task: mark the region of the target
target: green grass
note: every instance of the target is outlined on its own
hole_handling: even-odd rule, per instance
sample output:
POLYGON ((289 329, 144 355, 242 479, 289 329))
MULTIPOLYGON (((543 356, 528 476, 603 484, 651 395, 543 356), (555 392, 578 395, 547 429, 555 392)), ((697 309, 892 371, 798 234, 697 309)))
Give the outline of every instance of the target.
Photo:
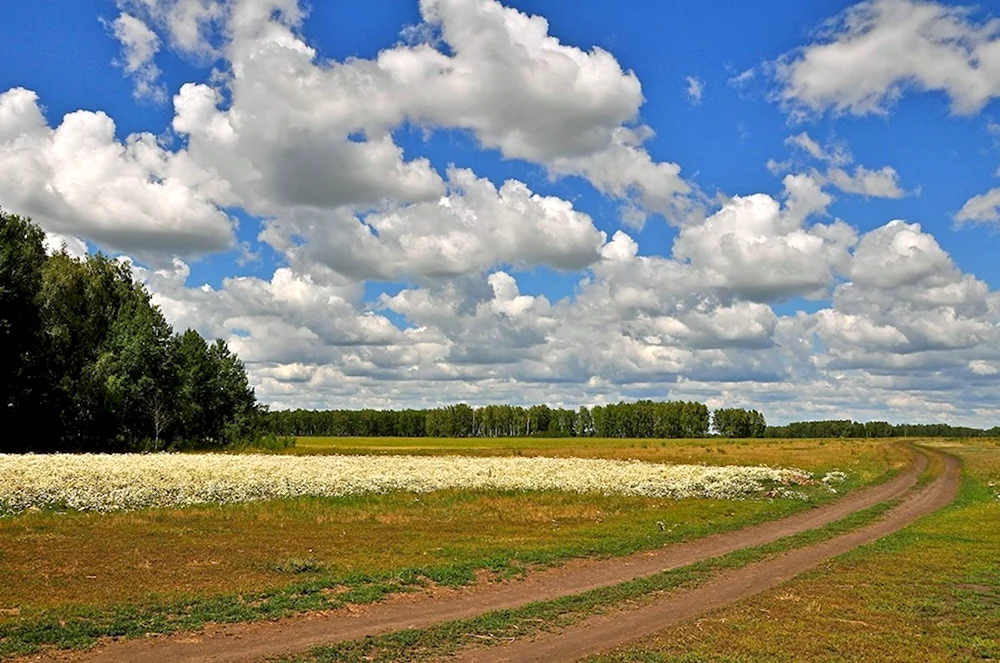
POLYGON ((975 441, 964 444, 949 444, 946 449, 962 458, 966 475, 959 497, 952 505, 891 536, 843 556, 780 587, 614 653, 590 659, 595 663, 658 663, 790 661, 1000 661, 1000 500, 988 482, 1000 480, 1000 442, 975 441))
MULTIPOLYGON (((428 583, 461 584, 473 581, 478 571, 489 570, 498 578, 519 574, 537 565, 558 564, 577 557, 622 555, 778 518, 810 506, 798 501, 670 500, 556 493, 500 493, 446 491, 419 496, 401 493, 334 499, 305 499, 106 514, 35 512, 0 519, 0 655, 29 653, 44 647, 83 648, 106 636, 129 637, 196 629, 208 622, 250 621, 377 600, 392 592, 419 590, 428 583)), ((783 446, 767 441, 707 448, 704 441, 673 442, 640 452, 660 454, 661 461, 701 455, 715 462, 751 462, 793 464, 816 471, 843 469, 851 474, 847 489, 886 478, 907 459, 900 447, 866 442, 793 442, 783 446)), ((634 449, 598 441, 596 448, 607 454, 630 454, 634 449)), ((833 497, 819 491, 817 501, 833 497)))

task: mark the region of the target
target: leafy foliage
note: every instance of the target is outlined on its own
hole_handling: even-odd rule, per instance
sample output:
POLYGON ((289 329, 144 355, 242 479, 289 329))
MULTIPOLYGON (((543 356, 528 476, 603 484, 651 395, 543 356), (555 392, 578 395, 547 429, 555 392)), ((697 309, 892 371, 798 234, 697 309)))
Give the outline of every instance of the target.
POLYGON ((759 411, 734 408, 716 410, 713 415, 713 425, 717 432, 724 437, 735 438, 755 438, 762 437, 765 433, 767 428, 764 416, 759 411))
POLYGON ((864 423, 850 420, 827 420, 818 421, 794 422, 784 426, 768 427, 765 436, 773 438, 882 438, 905 437, 952 437, 956 438, 995 437, 1000 436, 1000 426, 985 430, 967 427, 959 427, 946 424, 912 424, 904 423, 895 425, 882 421, 864 423))
POLYGON ((17 216, 5 214, 0 208, 0 428, 10 431, 18 412, 25 410, 35 398, 40 385, 37 367, 41 323, 37 300, 42 287, 42 266, 45 256, 42 231, 27 220, 17 216))
POLYGON ((261 413, 241 362, 220 339, 210 346, 192 329, 177 337, 143 286, 133 280, 130 264, 100 255, 77 259, 62 251, 46 257, 42 231, 30 221, 0 211, 0 424, 35 433, 30 436, 5 436, 0 451, 143 451, 182 446, 218 447, 252 435, 261 413))
POLYGON ((575 410, 538 405, 527 408, 509 405, 489 405, 477 408, 462 404, 427 410, 340 410, 318 411, 297 410, 267 413, 269 428, 274 434, 300 436, 358 436, 367 437, 388 436, 411 437, 552 437, 687 438, 706 437, 709 426, 709 410, 702 403, 640 401, 635 403, 622 403, 575 410))

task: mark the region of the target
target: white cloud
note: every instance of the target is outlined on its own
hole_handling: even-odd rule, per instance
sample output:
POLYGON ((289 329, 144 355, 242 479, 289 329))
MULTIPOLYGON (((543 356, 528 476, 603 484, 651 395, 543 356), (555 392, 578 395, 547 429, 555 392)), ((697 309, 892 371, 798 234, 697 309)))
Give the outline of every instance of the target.
POLYGON ((219 110, 220 96, 206 85, 185 85, 175 99, 175 130, 188 137, 191 152, 202 163, 223 173, 259 213, 274 214, 276 209, 305 205, 322 208, 375 204, 388 198, 400 202, 428 201, 440 195, 443 183, 424 160, 405 161, 388 133, 407 119, 428 128, 469 130, 484 147, 497 149, 506 158, 523 159, 544 165, 553 176, 583 175, 604 193, 651 212, 678 215, 688 208, 683 199, 690 191, 676 164, 654 161, 642 145, 653 133, 646 127, 632 127, 643 100, 640 83, 632 72, 624 72, 611 54, 598 48, 587 51, 563 44, 548 34, 548 22, 488 0, 465 2, 445 0, 421 3, 422 17, 451 50, 446 54, 430 43, 400 45, 381 51, 376 59, 323 63, 296 32, 302 16, 293 3, 236 3, 230 11, 225 56, 230 65, 232 102, 225 111, 219 110))
POLYGON ((634 205, 630 204, 626 207, 629 225, 640 227, 646 220, 645 210, 662 214, 667 218, 675 221, 687 218, 695 207, 689 196, 692 190, 691 186, 680 177, 680 167, 672 163, 654 161, 640 145, 652 133, 648 129, 641 132, 632 129, 620 128, 614 132, 611 145, 597 153, 583 157, 555 159, 550 168, 555 174, 582 174, 600 191, 620 199, 634 199, 634 205))
POLYGON ((801 133, 787 138, 785 144, 797 147, 803 150, 813 158, 821 161, 828 162, 833 166, 842 166, 853 162, 853 157, 850 152, 844 145, 838 145, 823 147, 806 132, 801 133))
POLYGON ((1000 188, 994 188, 987 192, 970 198, 957 213, 955 218, 960 223, 1000 223, 1000 188))
POLYGON ((81 258, 87 255, 88 249, 85 242, 76 237, 49 232, 45 232, 44 245, 47 254, 51 255, 64 249, 71 257, 81 258))
MULTIPOLYGON (((701 225, 685 227, 674 242, 673 258, 689 262, 692 267, 703 270, 704 283, 747 298, 765 301, 796 296, 818 296, 824 294, 833 282, 834 267, 846 261, 849 249, 855 240, 854 232, 842 224, 829 226, 817 225, 807 230, 800 226, 805 215, 791 213, 800 199, 793 194, 784 211, 777 201, 762 193, 746 197, 736 197, 701 225)), ((794 188, 798 183, 792 177, 788 182, 794 188)))
POLYGON ((877 169, 869 169, 859 165, 854 168, 854 172, 850 174, 845 170, 840 168, 831 168, 827 173, 827 177, 831 183, 843 192, 871 197, 896 199, 904 197, 907 193, 899 186, 899 177, 894 168, 887 166, 877 169))
POLYGON ((705 84, 699 77, 689 76, 685 78, 687 86, 686 89, 686 93, 690 102, 695 105, 700 105, 703 96, 705 84))
MULTIPOLYGON (((815 169, 811 170, 812 177, 821 185, 831 184, 845 193, 882 198, 898 199, 908 194, 900 186, 898 172, 889 165, 878 169, 870 169, 860 165, 855 166, 853 173, 848 172, 845 167, 853 163, 854 157, 845 145, 840 144, 823 147, 805 132, 786 138, 785 144, 801 149, 813 159, 828 164, 826 171, 821 173, 815 169)), ((768 163, 769 170, 776 174, 791 168, 795 161, 777 162, 772 159, 768 163)))
POLYGON ((129 12, 142 17, 150 24, 155 26, 165 34, 173 47, 186 54, 208 57, 217 55, 211 38, 213 30, 219 27, 231 8, 231 4, 225 0, 117 0, 118 7, 124 12, 129 12))
POLYGON ((121 43, 122 50, 121 59, 117 62, 134 81, 134 95, 139 99, 151 99, 159 103, 166 101, 166 92, 164 87, 158 83, 160 72, 154 60, 160 46, 159 37, 141 20, 132 15, 123 12, 108 26, 115 38, 121 43))
POLYGON ((517 228, 462 221, 458 215, 483 216, 423 158, 407 158, 391 134, 407 121, 428 129, 467 130, 486 148, 543 165, 551 177, 581 176, 622 204, 622 217, 637 226, 652 212, 677 220, 698 209, 676 163, 655 161, 643 146, 653 131, 635 123, 643 100, 640 81, 600 47, 585 51, 551 37, 545 18, 527 15, 493 1, 427 0, 420 5, 427 34, 440 35, 441 42, 394 45, 373 59, 323 60, 300 34, 305 12, 296 0, 118 0, 121 16, 110 26, 123 45, 122 65, 136 80, 137 90, 158 86, 155 56, 162 45, 222 67, 209 83, 185 83, 175 95, 172 128, 185 144, 172 152, 147 133, 116 140, 114 122, 102 113, 77 112, 66 116, 61 126, 49 130, 32 96, 27 105, 15 89, 4 96, 0 137, 11 144, 0 156, 0 167, 16 175, 0 193, 11 207, 34 215, 49 231, 73 233, 107 246, 147 256, 193 255, 232 247, 232 224, 221 206, 234 206, 270 221, 263 237, 291 256, 299 246, 284 230, 307 229, 316 246, 334 246, 335 273, 365 276, 413 272, 450 274, 487 267, 486 258, 508 264, 577 268, 594 259, 603 240, 589 221, 561 200, 536 197, 518 182, 503 185, 500 196, 511 211, 521 195, 527 211, 545 222, 532 232, 535 242, 509 239, 517 228), (433 215, 455 227, 446 238, 436 237, 433 215), (384 225, 384 238, 371 236, 376 224, 384 225), (442 195, 456 212, 441 211, 442 195))
POLYGON ((820 41, 788 55, 777 62, 776 73, 783 86, 779 97, 790 106, 810 112, 832 111, 859 114, 884 113, 909 87, 945 93, 950 99, 952 111, 957 114, 974 114, 1000 93, 1000 32, 995 21, 976 22, 970 19, 971 9, 920 0, 870 0, 851 7, 841 15, 820 41))
POLYGON ((865 235, 861 240, 854 254, 848 274, 854 283, 885 289, 919 285, 929 286, 937 284, 942 277, 950 279, 957 271, 951 259, 930 234, 923 232, 919 224, 910 224, 896 220, 865 235))
MULTIPOLYGON (((840 223, 804 229, 788 207, 759 194, 735 200, 691 235, 683 228, 678 243, 690 257, 639 256, 636 241, 620 230, 601 250, 601 257, 572 297, 550 302, 545 296, 525 292, 517 277, 505 270, 435 281, 382 296, 374 312, 361 303, 361 286, 330 287, 293 268, 279 268, 271 279, 228 279, 220 289, 184 287, 189 272, 184 264, 144 275, 168 317, 180 326, 190 325, 225 338, 244 356, 261 397, 277 405, 380 407, 456 402, 547 402, 572 406, 651 394, 763 408, 773 420, 816 415, 925 420, 975 421, 996 409, 987 381, 1000 363, 1000 297, 979 280, 961 272, 933 238, 915 225, 895 221, 862 236, 840 223), (772 297, 829 287, 838 282, 832 304, 814 314, 777 315, 769 301, 749 299, 770 291, 772 297), (711 238, 728 237, 724 242, 760 248, 727 264, 722 250, 711 253, 711 238), (405 317, 410 326, 400 330, 389 322, 390 314, 405 317), (824 268, 806 271, 806 255, 824 268)), ((789 180, 787 196, 807 195, 808 182, 789 180)))
POLYGON ((39 107, 36 93, 17 87, 0 95, 0 198, 10 210, 34 218, 46 231, 88 238, 109 247, 151 256, 164 253, 197 254, 228 248, 233 244, 232 222, 216 205, 230 199, 226 183, 194 164, 186 151, 171 152, 162 148, 151 134, 132 134, 123 143, 115 137, 115 122, 102 112, 77 111, 66 115, 57 128, 49 127, 39 107))
POLYGON ((542 265, 564 270, 582 269, 597 260, 606 235, 595 228, 589 216, 577 211, 565 200, 537 195, 519 180, 508 180, 499 188, 467 169, 449 169, 447 194, 435 201, 402 206, 358 218, 347 214, 331 215, 302 214, 269 224, 262 237, 286 253, 294 263, 310 270, 329 270, 347 278, 452 277, 481 271, 499 263, 523 267, 542 265))

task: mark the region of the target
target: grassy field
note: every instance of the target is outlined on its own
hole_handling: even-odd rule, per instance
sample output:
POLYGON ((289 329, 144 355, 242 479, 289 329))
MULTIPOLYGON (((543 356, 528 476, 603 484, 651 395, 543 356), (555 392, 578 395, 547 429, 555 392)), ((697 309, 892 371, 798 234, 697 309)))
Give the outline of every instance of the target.
POLYGON ((898 462, 905 456, 896 440, 756 439, 727 439, 721 438, 687 439, 573 438, 377 438, 355 437, 298 437, 294 445, 281 453, 303 455, 322 454, 394 454, 435 455, 448 454, 502 456, 535 456, 630 459, 675 463, 702 463, 711 465, 756 464, 801 468, 812 471, 830 468, 857 465, 863 473, 875 465, 898 462), (872 458, 878 458, 872 466, 872 458))
MULTIPOLYGON (((442 491, 423 495, 400 493, 344 498, 303 498, 221 506, 204 506, 104 514, 38 511, 0 519, 0 654, 32 651, 41 645, 84 646, 105 635, 132 635, 195 628, 208 621, 243 621, 376 599, 388 592, 417 589, 426 582, 467 583, 483 568, 501 576, 521 572, 530 565, 554 563, 574 557, 623 554, 783 516, 810 505, 797 500, 676 500, 537 492, 442 491)), ((861 441, 752 441, 538 440, 466 441, 468 440, 302 440, 295 453, 394 452, 576 456, 719 464, 764 464, 796 467, 815 472, 842 470, 849 474, 848 489, 883 478, 906 463, 909 454, 896 444, 861 441)), ((815 500, 831 499, 832 494, 814 489, 815 500)))
POLYGON ((938 447, 962 457, 966 478, 958 500, 953 505, 892 536, 844 556, 773 591, 710 614, 704 618, 609 655, 592 658, 592 663, 661 663, 789 661, 1000 661, 1000 441, 974 441, 967 443, 938 443, 938 447))

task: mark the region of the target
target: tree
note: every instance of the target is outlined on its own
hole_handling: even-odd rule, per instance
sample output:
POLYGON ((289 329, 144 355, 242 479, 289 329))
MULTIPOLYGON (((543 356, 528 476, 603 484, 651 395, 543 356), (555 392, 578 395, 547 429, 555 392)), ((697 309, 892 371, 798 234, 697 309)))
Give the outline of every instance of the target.
POLYGON ((171 417, 169 412, 176 389, 176 373, 169 356, 169 342, 173 332, 158 307, 154 306, 149 295, 144 288, 133 283, 131 288, 124 291, 127 299, 120 307, 99 355, 95 371, 103 385, 108 406, 117 418, 120 440, 128 450, 158 450, 161 446, 161 438, 171 417))
POLYGON ((177 337, 143 285, 134 280, 130 263, 98 254, 76 259, 63 250, 47 257, 44 247, 44 233, 29 220, 0 211, 0 425, 33 432, 30 437, 5 436, 2 451, 96 451, 156 450, 183 440, 196 445, 220 445, 258 435, 259 410, 243 364, 220 339, 210 346, 193 330, 177 337))
MULTIPOLYGON (((16 421, 33 419, 37 413, 43 385, 40 364, 44 359, 41 349, 42 332, 38 297, 42 287, 42 266, 45 260, 44 233, 28 220, 5 212, 0 208, 0 430, 10 431, 16 421)), ((4 435, 7 440, 0 450, 15 450, 22 441, 4 435)))
POLYGON ((743 438, 762 437, 766 430, 766 423, 762 414, 755 410, 749 410, 733 408, 715 410, 713 417, 713 426, 720 435, 731 438, 743 438))
POLYGON ((61 252, 47 259, 43 266, 43 283, 40 299, 45 344, 47 380, 51 388, 48 405, 59 422, 60 447, 83 451, 119 450, 130 447, 142 437, 141 402, 157 380, 153 373, 164 361, 163 346, 169 336, 169 327, 143 287, 133 281, 129 264, 99 255, 80 260, 61 252))
POLYGON ((255 427, 258 413, 254 391, 249 385, 244 365, 220 338, 210 345, 194 330, 190 329, 172 340, 170 346, 170 361, 175 370, 178 387, 177 425, 179 439, 190 446, 220 446, 246 435, 255 427))

